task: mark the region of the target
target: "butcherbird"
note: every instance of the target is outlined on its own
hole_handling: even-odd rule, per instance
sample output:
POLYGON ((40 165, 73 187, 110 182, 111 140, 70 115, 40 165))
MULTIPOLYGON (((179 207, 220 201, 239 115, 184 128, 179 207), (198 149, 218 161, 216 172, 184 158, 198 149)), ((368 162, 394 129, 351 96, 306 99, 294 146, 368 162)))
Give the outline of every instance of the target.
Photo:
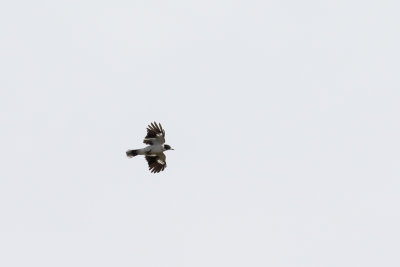
POLYGON ((162 152, 169 150, 173 150, 170 145, 165 144, 165 132, 160 123, 152 122, 147 128, 147 134, 145 137, 143 142, 149 146, 141 149, 131 150, 127 150, 126 155, 130 158, 139 155, 144 155, 148 163, 149 169, 152 173, 158 173, 166 168, 167 164, 166 163, 166 155, 162 152))

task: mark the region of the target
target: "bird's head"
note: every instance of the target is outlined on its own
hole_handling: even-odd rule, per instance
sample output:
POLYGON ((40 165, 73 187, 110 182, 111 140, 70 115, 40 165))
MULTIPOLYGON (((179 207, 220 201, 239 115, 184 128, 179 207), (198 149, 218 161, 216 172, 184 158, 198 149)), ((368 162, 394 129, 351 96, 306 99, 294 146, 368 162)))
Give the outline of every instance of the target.
POLYGON ((166 150, 173 150, 175 149, 171 148, 172 147, 166 144, 164 146, 165 151, 166 150))

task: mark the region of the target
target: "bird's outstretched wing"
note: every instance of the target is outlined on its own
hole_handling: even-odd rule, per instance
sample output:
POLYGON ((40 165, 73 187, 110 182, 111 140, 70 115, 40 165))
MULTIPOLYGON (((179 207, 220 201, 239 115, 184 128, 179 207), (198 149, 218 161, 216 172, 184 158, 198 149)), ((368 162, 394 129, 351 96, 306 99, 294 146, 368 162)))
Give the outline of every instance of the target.
POLYGON ((160 144, 164 144, 165 142, 165 132, 160 123, 156 124, 158 123, 154 122, 147 127, 147 134, 143 141, 144 143, 149 145, 160 144))
POLYGON ((145 157, 147 161, 149 166, 149 170, 153 173, 157 173, 164 170, 166 167, 167 166, 166 161, 166 157, 164 153, 163 152, 155 154, 147 155, 145 157))

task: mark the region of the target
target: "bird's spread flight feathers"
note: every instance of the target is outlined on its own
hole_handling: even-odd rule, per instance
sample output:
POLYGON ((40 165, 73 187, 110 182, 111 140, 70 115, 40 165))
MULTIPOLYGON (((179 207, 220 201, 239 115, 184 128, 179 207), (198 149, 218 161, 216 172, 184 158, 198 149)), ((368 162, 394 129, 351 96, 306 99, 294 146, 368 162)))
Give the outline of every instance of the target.
POLYGON ((146 155, 145 157, 147 161, 149 166, 149 170, 153 173, 157 173, 164 170, 166 167, 166 157, 164 153, 162 152, 160 153, 150 155, 146 155))
POLYGON ((147 134, 143 141, 144 143, 149 145, 160 144, 164 144, 165 142, 165 132, 160 123, 156 124, 158 123, 154 122, 147 127, 147 134))

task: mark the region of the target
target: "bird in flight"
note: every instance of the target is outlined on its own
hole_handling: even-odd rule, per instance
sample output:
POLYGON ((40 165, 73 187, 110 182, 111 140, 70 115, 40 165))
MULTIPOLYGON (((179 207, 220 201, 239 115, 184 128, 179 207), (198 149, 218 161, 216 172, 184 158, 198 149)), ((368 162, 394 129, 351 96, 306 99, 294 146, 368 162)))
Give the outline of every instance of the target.
POLYGON ((126 155, 130 158, 139 155, 144 155, 148 163, 149 169, 152 173, 157 173, 164 170, 166 167, 166 155, 162 152, 169 150, 173 150, 170 145, 165 144, 165 132, 160 123, 152 122, 147 128, 147 134, 145 137, 143 142, 148 145, 145 148, 133 150, 127 150, 126 155))

